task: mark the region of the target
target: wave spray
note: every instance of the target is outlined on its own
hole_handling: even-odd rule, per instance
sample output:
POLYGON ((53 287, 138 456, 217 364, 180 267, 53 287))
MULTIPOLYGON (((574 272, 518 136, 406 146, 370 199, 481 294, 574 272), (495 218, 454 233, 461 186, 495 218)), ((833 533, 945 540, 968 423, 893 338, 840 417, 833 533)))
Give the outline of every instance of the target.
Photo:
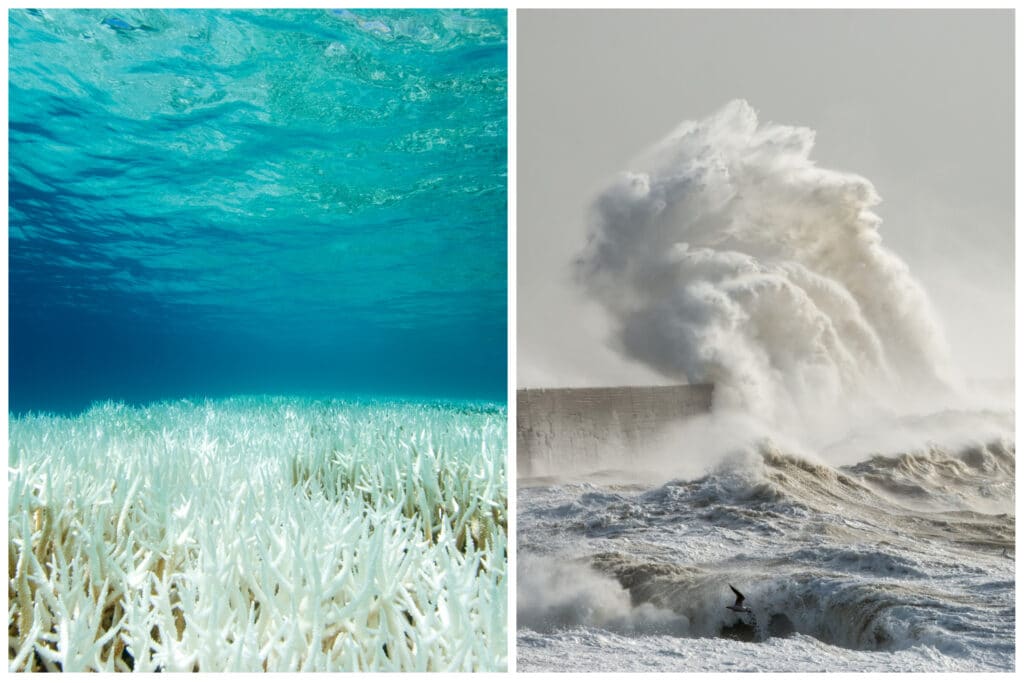
POLYGON ((579 282, 610 312, 614 325, 613 342, 620 350, 673 380, 716 384, 716 410, 740 411, 804 435, 841 409, 847 425, 850 414, 900 406, 946 391, 956 384, 944 335, 925 292, 901 259, 881 243, 880 219, 872 210, 881 201, 871 182, 857 175, 817 167, 811 157, 815 134, 808 128, 760 123, 750 104, 737 99, 702 121, 686 121, 643 156, 634 170, 622 173, 597 198, 587 247, 575 266, 579 282))

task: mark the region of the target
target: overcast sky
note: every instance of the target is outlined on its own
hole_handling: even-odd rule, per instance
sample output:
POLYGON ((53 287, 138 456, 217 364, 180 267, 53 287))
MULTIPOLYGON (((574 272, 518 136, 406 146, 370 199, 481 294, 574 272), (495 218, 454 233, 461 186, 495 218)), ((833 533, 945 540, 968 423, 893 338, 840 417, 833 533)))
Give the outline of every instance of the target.
POLYGON ((759 112, 761 121, 807 126, 818 132, 813 158, 820 166, 859 173, 873 182, 884 201, 878 208, 884 244, 898 253, 928 290, 945 325, 955 359, 968 377, 1011 377, 1013 373, 1013 185, 1013 16, 1010 10, 982 11, 699 11, 570 11, 518 10, 518 203, 518 386, 598 385, 665 381, 607 348, 607 325, 599 308, 581 298, 571 283, 569 265, 584 242, 587 210, 595 195, 613 175, 683 120, 705 118, 731 99, 744 98, 759 112))

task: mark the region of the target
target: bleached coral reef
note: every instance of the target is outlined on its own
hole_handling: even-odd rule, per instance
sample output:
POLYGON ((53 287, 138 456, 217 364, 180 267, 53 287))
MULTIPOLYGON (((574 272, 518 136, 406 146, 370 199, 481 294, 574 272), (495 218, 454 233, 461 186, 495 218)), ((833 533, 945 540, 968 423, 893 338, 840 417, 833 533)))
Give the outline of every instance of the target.
POLYGON ((108 402, 73 418, 36 415, 10 419, 9 494, 9 668, 13 670, 182 671, 505 670, 507 662, 507 585, 506 412, 504 407, 452 404, 383 403, 243 398, 197 404, 185 401, 132 408, 108 402))

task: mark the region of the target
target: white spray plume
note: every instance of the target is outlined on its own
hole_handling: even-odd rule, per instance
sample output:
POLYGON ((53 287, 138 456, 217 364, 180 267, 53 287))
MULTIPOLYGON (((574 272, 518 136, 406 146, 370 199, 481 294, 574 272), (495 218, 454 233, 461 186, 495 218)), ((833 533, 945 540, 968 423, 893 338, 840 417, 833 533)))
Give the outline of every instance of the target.
POLYGON ((620 174, 596 201, 589 243, 577 264, 577 275, 588 292, 605 306, 614 320, 614 344, 627 355, 643 362, 672 380, 715 383, 715 409, 740 411, 799 433, 814 432, 836 415, 892 407, 941 392, 956 384, 943 334, 926 295, 901 259, 881 245, 880 218, 871 210, 880 200, 872 184, 861 176, 818 168, 810 158, 815 133, 807 128, 759 123, 755 111, 744 101, 732 101, 705 121, 685 122, 649 152, 634 170, 620 174))
POLYGON ((592 626, 622 633, 662 633, 676 635, 687 635, 690 625, 686 617, 647 602, 633 603, 629 593, 619 582, 598 572, 583 562, 545 556, 526 554, 519 557, 517 574, 520 582, 518 591, 517 620, 519 628, 547 632, 580 626, 592 626))

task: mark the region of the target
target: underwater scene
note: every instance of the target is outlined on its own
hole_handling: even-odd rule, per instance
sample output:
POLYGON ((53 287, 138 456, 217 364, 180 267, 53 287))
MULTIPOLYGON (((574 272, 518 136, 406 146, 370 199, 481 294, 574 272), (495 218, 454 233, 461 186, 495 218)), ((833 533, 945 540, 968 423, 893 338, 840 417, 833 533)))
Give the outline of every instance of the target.
POLYGON ((13 671, 501 671, 507 669, 507 13, 503 10, 45 10, 9 12, 9 456, 8 463, 9 669, 13 671))

